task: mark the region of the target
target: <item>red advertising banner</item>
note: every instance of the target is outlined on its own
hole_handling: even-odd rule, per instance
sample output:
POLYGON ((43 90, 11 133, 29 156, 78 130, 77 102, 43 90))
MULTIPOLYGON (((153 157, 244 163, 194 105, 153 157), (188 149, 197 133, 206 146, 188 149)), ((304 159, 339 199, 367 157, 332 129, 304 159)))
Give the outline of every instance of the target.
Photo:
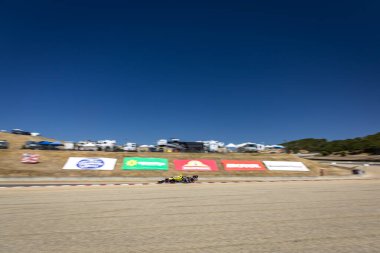
POLYGON ((182 171, 218 171, 218 168, 216 162, 213 160, 174 160, 175 170, 182 171))
POLYGON ((226 171, 261 171, 266 170, 266 169, 262 162, 258 161, 251 161, 231 160, 222 160, 222 163, 226 171))

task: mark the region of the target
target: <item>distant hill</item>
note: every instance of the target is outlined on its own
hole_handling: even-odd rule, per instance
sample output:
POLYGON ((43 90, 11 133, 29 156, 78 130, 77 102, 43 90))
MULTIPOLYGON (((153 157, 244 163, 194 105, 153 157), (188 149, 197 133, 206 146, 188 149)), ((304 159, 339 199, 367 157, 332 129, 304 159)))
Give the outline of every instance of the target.
POLYGON ((288 151, 297 152, 300 150, 306 150, 312 152, 320 152, 327 155, 332 153, 341 152, 348 152, 352 154, 365 153, 376 154, 380 154, 380 132, 363 137, 360 137, 352 139, 340 140, 329 141, 325 139, 319 139, 309 138, 303 139, 282 143, 287 149, 288 151))

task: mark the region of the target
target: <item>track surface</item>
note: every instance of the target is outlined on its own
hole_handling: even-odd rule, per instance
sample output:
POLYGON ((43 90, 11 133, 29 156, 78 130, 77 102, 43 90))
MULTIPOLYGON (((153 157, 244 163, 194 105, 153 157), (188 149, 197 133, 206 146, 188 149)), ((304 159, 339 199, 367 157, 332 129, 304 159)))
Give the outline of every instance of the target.
POLYGON ((305 252, 380 252, 380 184, 378 180, 357 181, 246 183, 170 185, 141 185, 129 187, 112 186, 100 187, 13 188, 1 189, 0 194, 0 248, 2 252, 123 252, 280 252, 284 253, 305 252))

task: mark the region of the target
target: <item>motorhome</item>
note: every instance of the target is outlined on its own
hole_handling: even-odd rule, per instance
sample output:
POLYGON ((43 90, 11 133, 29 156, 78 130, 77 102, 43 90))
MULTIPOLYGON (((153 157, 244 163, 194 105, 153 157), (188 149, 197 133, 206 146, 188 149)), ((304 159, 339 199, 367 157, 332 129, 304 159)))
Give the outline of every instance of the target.
POLYGON ((204 144, 205 151, 208 152, 218 152, 225 146, 223 142, 216 141, 212 140, 208 141, 197 141, 204 144))
POLYGON ((64 145, 63 148, 65 150, 73 150, 75 149, 75 145, 74 142, 68 141, 67 141, 62 144, 64 145))
POLYGON ((137 152, 137 145, 136 143, 128 142, 124 145, 123 145, 122 149, 127 152, 137 152))
POLYGON ((182 141, 179 139, 172 139, 168 140, 162 139, 157 142, 157 151, 162 152, 166 150, 170 150, 173 152, 204 152, 205 150, 204 144, 201 142, 196 142, 182 141))
POLYGON ((114 151, 116 145, 116 141, 114 140, 100 140, 96 142, 96 146, 98 147, 98 150, 105 151, 114 151))
POLYGON ((169 141, 165 139, 159 139, 161 140, 157 141, 156 151, 159 152, 181 152, 185 151, 185 148, 177 142, 180 140, 176 139, 173 139, 169 141))
POLYGON ((248 153, 258 152, 258 147, 256 143, 246 142, 247 143, 243 143, 236 146, 237 150, 237 152, 248 153))
POLYGON ((96 151, 98 150, 97 143, 93 141, 80 141, 76 143, 75 144, 75 148, 76 150, 85 151, 96 151))

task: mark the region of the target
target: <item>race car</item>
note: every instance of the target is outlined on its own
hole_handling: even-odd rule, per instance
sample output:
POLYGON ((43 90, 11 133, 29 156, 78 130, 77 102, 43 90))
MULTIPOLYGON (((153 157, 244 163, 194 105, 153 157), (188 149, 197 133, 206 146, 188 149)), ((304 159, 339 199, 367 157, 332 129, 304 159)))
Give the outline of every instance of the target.
POLYGON ((198 175, 188 176, 178 175, 180 176, 177 176, 166 178, 157 182, 158 184, 167 183, 193 183, 198 180, 198 175))

